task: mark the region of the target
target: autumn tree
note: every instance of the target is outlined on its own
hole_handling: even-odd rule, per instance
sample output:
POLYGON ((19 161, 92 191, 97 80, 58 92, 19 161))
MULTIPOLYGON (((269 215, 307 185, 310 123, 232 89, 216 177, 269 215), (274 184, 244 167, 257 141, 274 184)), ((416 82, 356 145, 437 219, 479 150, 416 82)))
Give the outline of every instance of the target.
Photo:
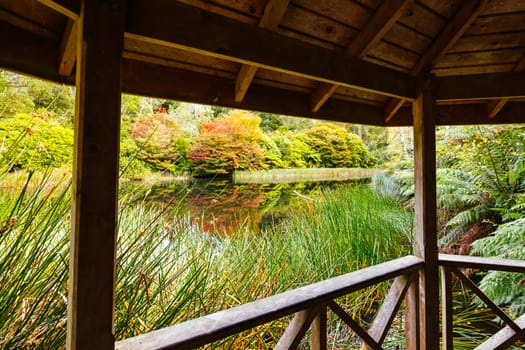
POLYGON ((163 110, 159 109, 157 112, 150 115, 138 117, 134 119, 131 127, 131 135, 140 150, 136 153, 138 158, 151 165, 154 170, 166 170, 171 172, 184 169, 185 165, 185 158, 189 141, 184 137, 184 133, 175 120, 163 110))
POLYGON ((235 170, 245 170, 258 169, 262 168, 263 152, 260 145, 263 139, 263 135, 260 126, 260 118, 248 112, 233 110, 226 115, 215 119, 208 123, 202 123, 200 133, 192 142, 189 151, 189 159, 193 165, 192 171, 195 176, 226 175, 230 174, 235 170))

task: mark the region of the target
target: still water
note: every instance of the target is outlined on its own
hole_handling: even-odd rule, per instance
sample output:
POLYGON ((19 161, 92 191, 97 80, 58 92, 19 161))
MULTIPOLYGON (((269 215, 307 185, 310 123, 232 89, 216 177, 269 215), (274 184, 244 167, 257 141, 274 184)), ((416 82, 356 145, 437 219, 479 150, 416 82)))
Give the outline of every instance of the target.
POLYGON ((134 192, 135 201, 141 201, 161 207, 170 206, 169 212, 179 215, 189 215, 192 224, 201 232, 213 234, 229 235, 242 229, 246 229, 253 233, 263 232, 267 228, 278 224, 288 217, 298 206, 311 205, 312 201, 318 200, 322 195, 322 190, 354 185, 357 181, 316 181, 275 184, 264 183, 258 184, 236 184, 226 180, 192 180, 188 181, 163 182, 147 186, 135 184, 127 184, 126 193, 134 192))

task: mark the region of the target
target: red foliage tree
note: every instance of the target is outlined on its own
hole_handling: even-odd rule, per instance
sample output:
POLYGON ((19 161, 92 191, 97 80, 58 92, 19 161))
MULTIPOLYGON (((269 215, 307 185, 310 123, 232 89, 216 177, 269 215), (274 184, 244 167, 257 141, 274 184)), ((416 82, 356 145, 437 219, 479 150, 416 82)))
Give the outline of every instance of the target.
POLYGON ((193 174, 197 176, 208 176, 218 174, 229 174, 236 170, 258 169, 262 167, 262 161, 264 157, 260 144, 263 136, 260 126, 260 118, 250 113, 242 111, 234 110, 222 118, 218 118, 209 123, 202 123, 200 135, 194 139, 190 147, 189 154, 189 159, 193 164, 193 174))

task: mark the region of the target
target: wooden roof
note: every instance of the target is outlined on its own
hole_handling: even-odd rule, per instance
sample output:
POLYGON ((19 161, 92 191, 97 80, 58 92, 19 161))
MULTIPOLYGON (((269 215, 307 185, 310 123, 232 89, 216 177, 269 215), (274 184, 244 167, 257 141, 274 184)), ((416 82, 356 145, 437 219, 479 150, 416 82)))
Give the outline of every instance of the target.
MULTIPOLYGON (((415 86, 419 75, 430 73, 436 76, 433 86, 438 124, 464 124, 525 122, 525 56, 525 0, 192 0, 128 0, 126 31, 122 64, 124 92, 199 103, 358 123, 393 126, 412 124, 411 102, 415 97, 415 86)), ((0 0, 0 66, 58 82, 73 84, 80 0, 0 0)))

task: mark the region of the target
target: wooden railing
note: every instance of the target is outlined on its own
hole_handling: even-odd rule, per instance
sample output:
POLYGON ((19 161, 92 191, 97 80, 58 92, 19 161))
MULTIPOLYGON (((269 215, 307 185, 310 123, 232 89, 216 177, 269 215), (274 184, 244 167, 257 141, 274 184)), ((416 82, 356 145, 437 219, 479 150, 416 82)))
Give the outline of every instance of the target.
MULTIPOLYGON (((401 258, 262 299, 172 326, 120 341, 116 343, 116 350, 161 349, 192 349, 208 344, 288 315, 295 314, 274 349, 279 350, 296 348, 303 339, 307 331, 311 329, 310 348, 314 350, 327 350, 327 314, 328 308, 351 328, 363 341, 362 350, 379 350, 404 299, 405 301, 405 336, 407 349, 418 349, 420 325, 418 323, 418 272, 423 266, 423 261, 412 255, 401 258), (366 330, 343 309, 334 299, 391 279, 394 280, 371 326, 366 330)), ((467 268, 525 273, 525 261, 486 258, 440 254, 439 259, 442 282, 442 350, 453 350, 452 278, 454 274, 507 324, 503 328, 476 348, 478 350, 493 350, 506 349, 517 341, 525 338, 525 315, 513 320, 484 294, 460 269, 467 268)))
MULTIPOLYGON (((363 349, 382 349, 382 344, 407 291, 417 292, 417 288, 409 288, 417 282, 417 272, 423 265, 422 260, 412 255, 401 258, 282 293, 162 329, 117 342, 116 349, 121 350, 134 349, 193 349, 216 341, 288 315, 295 314, 274 349, 294 349, 303 338, 310 327, 312 331, 311 348, 316 350, 327 349, 326 314, 329 308, 350 327, 364 342, 363 349), (334 299, 393 278, 395 279, 371 327, 367 331, 346 312, 334 299)), ((408 295, 407 300, 417 300, 417 295, 408 295)))
POLYGON ((439 254, 439 262, 441 267, 442 289, 442 313, 443 317, 442 324, 443 350, 453 350, 453 319, 452 296, 452 282, 453 274, 459 278, 463 284, 473 291, 506 325, 498 332, 478 346, 475 350, 496 350, 505 349, 509 347, 519 340, 525 338, 525 314, 514 320, 513 320, 499 307, 486 296, 467 276, 460 268, 470 268, 511 272, 525 273, 525 261, 515 260, 486 258, 466 256, 451 255, 439 254))

